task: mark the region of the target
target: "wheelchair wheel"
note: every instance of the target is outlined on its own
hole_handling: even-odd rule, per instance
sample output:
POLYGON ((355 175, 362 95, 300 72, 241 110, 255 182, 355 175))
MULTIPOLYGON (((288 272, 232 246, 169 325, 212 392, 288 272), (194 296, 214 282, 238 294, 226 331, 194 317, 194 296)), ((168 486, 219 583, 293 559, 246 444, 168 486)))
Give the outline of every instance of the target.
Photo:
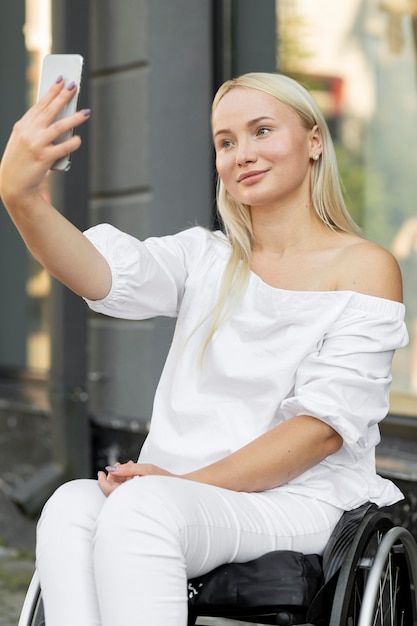
POLYGON ((37 572, 35 571, 28 589, 19 619, 18 626, 45 626, 43 607, 41 596, 41 592, 37 572))
POLYGON ((413 538, 407 530, 395 527, 390 519, 379 511, 368 514, 360 526, 345 561, 341 569, 335 591, 329 626, 417 626, 416 610, 417 562, 417 547, 413 538))
POLYGON ((403 528, 399 527, 390 529, 383 538, 379 546, 369 573, 363 597, 358 626, 368 626, 372 624, 392 624, 396 626, 417 625, 416 617, 417 567, 417 545, 410 532, 403 528))

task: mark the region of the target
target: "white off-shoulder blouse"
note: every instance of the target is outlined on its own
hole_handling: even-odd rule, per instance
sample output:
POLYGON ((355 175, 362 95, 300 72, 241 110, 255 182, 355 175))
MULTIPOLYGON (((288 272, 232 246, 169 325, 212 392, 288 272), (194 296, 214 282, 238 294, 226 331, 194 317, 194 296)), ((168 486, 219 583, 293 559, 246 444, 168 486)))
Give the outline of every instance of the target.
POLYGON ((342 448, 311 469, 277 489, 323 500, 347 510, 369 500, 382 506, 401 500, 402 494, 391 482, 378 476, 375 469, 375 448, 380 438, 378 424, 388 413, 392 357, 396 349, 405 345, 408 339, 404 319, 404 306, 397 302, 349 291, 295 291, 273 288, 252 273, 244 297, 230 318, 217 329, 201 361, 202 347, 208 331, 208 318, 217 300, 221 278, 229 255, 229 245, 222 234, 195 227, 175 235, 141 241, 105 223, 86 231, 86 235, 106 258, 112 271, 112 289, 102 301, 86 301, 95 312, 126 319, 143 319, 156 316, 177 317, 176 330, 155 396, 150 432, 140 454, 140 461, 152 463, 178 474, 192 471, 224 457, 285 420, 297 415, 311 415, 331 425, 344 438, 342 448))

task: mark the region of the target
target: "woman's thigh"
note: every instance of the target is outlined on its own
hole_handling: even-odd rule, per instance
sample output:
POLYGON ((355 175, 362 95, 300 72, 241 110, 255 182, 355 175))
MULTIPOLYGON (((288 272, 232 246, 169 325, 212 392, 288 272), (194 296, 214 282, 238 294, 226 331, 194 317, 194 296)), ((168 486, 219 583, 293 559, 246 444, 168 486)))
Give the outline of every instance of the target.
POLYGON ((63 485, 54 493, 45 506, 38 524, 36 553, 37 567, 41 582, 47 624, 91 626, 101 624, 96 597, 95 581, 91 556, 93 532, 101 509, 106 499, 95 480, 74 480, 63 485))
POLYGON ((118 545, 126 535, 130 544, 134 544, 138 554, 143 550, 149 557, 151 550, 182 559, 188 578, 203 573, 225 562, 250 560, 271 550, 282 549, 294 550, 306 553, 322 553, 333 529, 342 514, 342 510, 321 501, 279 491, 259 493, 241 493, 187 480, 160 476, 146 476, 129 481, 117 489, 106 502, 99 519, 96 538, 109 546, 109 535, 118 545))

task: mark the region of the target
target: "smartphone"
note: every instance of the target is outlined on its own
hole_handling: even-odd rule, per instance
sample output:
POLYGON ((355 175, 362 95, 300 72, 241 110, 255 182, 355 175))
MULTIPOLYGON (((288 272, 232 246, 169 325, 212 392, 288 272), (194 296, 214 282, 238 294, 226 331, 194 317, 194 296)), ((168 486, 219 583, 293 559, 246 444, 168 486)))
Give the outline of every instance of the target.
MULTIPOLYGON (((62 119, 76 112, 77 108, 82 76, 84 61, 83 57, 78 54, 49 54, 43 59, 38 92, 38 100, 43 96, 57 79, 61 75, 66 86, 73 82, 77 85, 75 95, 56 118, 56 120, 62 119)), ((61 171, 69 171, 71 164, 70 155, 67 155, 54 163, 51 169, 61 171)), ((56 143, 60 143, 70 138, 73 133, 73 129, 57 138, 56 143)))

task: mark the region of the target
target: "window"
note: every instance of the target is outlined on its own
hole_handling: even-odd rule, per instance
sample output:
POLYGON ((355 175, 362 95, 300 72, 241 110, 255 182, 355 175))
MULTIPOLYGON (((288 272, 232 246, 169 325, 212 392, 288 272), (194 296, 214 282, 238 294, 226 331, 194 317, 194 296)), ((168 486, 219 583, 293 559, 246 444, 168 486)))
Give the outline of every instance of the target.
POLYGON ((416 61, 417 41, 417 0, 354 0, 343 3, 326 0, 277 0, 277 69, 302 81, 315 96, 326 116, 335 144, 348 207, 352 215, 364 230, 367 236, 392 251, 400 263, 404 281, 404 298, 407 309, 406 319, 410 336, 409 346, 397 352, 394 360, 391 411, 395 413, 417 415, 417 117, 416 61))

